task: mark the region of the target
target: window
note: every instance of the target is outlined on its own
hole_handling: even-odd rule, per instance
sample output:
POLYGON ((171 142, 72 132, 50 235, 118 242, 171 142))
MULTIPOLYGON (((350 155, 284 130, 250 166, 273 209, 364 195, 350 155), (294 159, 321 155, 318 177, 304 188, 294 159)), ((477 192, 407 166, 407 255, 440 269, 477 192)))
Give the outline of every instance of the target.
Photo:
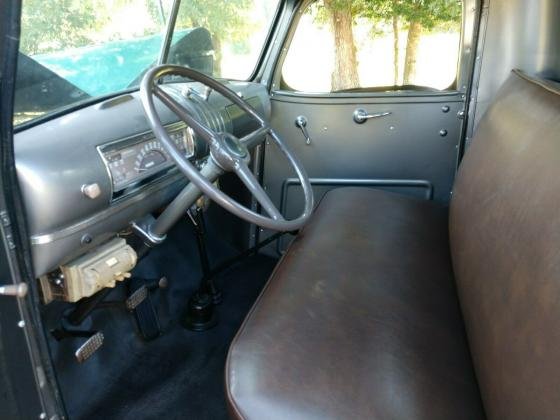
POLYGON ((194 27, 202 27, 207 29, 211 36, 214 52, 213 71, 213 77, 241 80, 249 79, 254 70, 278 7, 279 0, 183 0, 178 15, 176 26, 176 34, 183 30, 194 27))
POLYGON ((462 2, 455 0, 320 0, 310 5, 304 12, 297 27, 282 68, 283 89, 320 93, 352 91, 445 90, 454 84, 457 72, 462 16, 462 2))
MULTIPOLYGON (((173 0, 23 0, 22 24, 16 88, 14 123, 17 125, 61 109, 138 86, 145 71, 157 63, 160 56, 173 0)), ((253 72, 280 0, 182 0, 168 54, 168 62, 187 66, 217 77, 247 79, 253 72)))

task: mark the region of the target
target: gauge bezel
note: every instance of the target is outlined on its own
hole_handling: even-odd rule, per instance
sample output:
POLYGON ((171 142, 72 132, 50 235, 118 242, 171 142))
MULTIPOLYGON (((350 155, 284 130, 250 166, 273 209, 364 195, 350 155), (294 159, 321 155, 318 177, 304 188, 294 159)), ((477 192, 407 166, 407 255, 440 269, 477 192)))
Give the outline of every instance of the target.
MULTIPOLYGON (((155 177, 158 179, 164 175, 158 176, 156 175, 167 172, 175 166, 171 160, 155 167, 143 173, 138 173, 134 178, 122 183, 115 185, 113 174, 108 157, 109 154, 130 148, 139 144, 157 141, 151 130, 116 140, 97 146, 96 148, 103 162, 110 180, 113 201, 117 195, 119 199, 132 193, 152 182, 146 183, 141 182, 149 178, 155 177), (124 194, 124 190, 130 190, 124 194)), ((196 155, 196 142, 192 130, 184 122, 180 121, 164 126, 170 135, 184 131, 183 140, 187 151, 186 158, 194 158, 196 155)))

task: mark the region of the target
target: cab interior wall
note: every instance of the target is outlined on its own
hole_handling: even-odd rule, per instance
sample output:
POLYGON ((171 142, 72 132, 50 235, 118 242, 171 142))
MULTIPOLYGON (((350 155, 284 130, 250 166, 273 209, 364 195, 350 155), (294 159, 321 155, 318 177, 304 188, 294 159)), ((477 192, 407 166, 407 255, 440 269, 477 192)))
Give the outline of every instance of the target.
POLYGON ((553 0, 483 0, 483 15, 487 22, 483 22, 478 55, 481 61, 479 80, 475 84, 473 93, 476 100, 473 122, 475 128, 502 84, 512 69, 517 68, 527 73, 553 80, 560 81, 560 16, 560 2, 553 0))
MULTIPOLYGON (((333 179, 340 181, 390 179, 426 182, 419 187, 392 185, 385 189, 448 204, 457 167, 458 153, 463 134, 469 139, 478 122, 512 68, 519 68, 528 73, 560 81, 560 0, 481 0, 482 24, 473 76, 463 62, 461 81, 473 81, 472 99, 466 131, 457 116, 466 105, 463 88, 437 95, 417 95, 395 98, 380 95, 326 98, 302 97, 275 89, 274 66, 283 61, 273 54, 265 55, 254 83, 232 82, 259 97, 261 109, 282 136, 292 141, 290 147, 303 160, 311 176, 318 180, 333 179), (371 124, 356 126, 351 114, 357 106, 366 106, 370 112, 390 110, 398 116, 374 128, 371 124), (293 124, 300 113, 308 118, 313 145, 306 145, 301 130, 293 124), (360 135, 345 139, 345 134, 358 127, 360 135), (403 126, 409 131, 405 137, 399 131, 403 126), (353 142, 341 145, 341 138, 353 142), (321 155, 326 150, 337 154, 321 155)), ((202 333, 185 330, 181 324, 187 301, 198 285, 202 271, 195 230, 186 215, 168 234, 167 240, 142 259, 132 273, 135 278, 154 279, 165 276, 170 284, 152 295, 164 333, 153 342, 140 339, 133 317, 117 305, 94 311, 87 324, 90 328, 103 330, 106 340, 102 350, 84 364, 76 364, 74 353, 80 342, 79 338, 56 341, 49 332, 59 327, 62 314, 72 310, 74 304, 57 302, 41 307, 45 332, 68 414, 71 419, 106 418, 132 419, 143 418, 186 418, 215 419, 228 418, 222 373, 229 344, 271 273, 288 242, 290 235, 217 274, 216 281, 224 296, 224 302, 217 308, 219 325, 202 333)), ((211 265, 216 266, 246 250, 259 239, 258 229, 214 204, 205 211, 206 239, 211 265)), ((269 144, 261 147, 262 182, 278 209, 284 208, 291 217, 301 210, 302 197, 295 187, 283 196, 284 183, 292 177, 279 152, 269 144)), ((228 174, 220 178, 219 185, 224 192, 249 208, 254 204, 249 193, 236 176, 228 174)), ((49 204, 49 197, 59 193, 45 190, 44 207, 35 206, 36 219, 31 220, 32 229, 43 217, 52 220, 76 209, 63 203, 49 204)), ((281 39, 286 35, 290 8, 297 9, 299 1, 285 1, 274 42, 268 47, 281 55, 281 39)), ((53 252, 68 255, 69 241, 60 249, 35 247, 41 269, 52 266, 53 252)), ((107 297, 108 302, 125 301, 128 292, 126 284, 120 284, 107 297)), ((45 165, 52 175, 60 163, 60 149, 53 149, 45 165)), ((17 134, 22 138, 32 136, 34 141, 43 136, 42 126, 36 126, 17 134)), ((114 112, 112 119, 127 127, 106 137, 118 138, 132 128, 114 112)), ((158 206, 169 203, 181 184, 177 182, 173 191, 163 198, 158 196, 158 206)), ((144 131, 148 125, 136 109, 133 123, 144 131)), ((318 201, 331 187, 317 181, 318 201)), ((261 230, 260 240, 268 238, 274 232, 261 230)), ((86 136, 95 136, 84 126, 80 126, 86 136)), ((75 233, 72 239, 78 245, 82 236, 75 233)), ((26 160, 19 159, 20 169, 25 169, 26 160)), ((78 254, 94 246, 88 247, 74 249, 78 254)), ((98 130, 107 133, 111 129, 106 127, 98 130)), ((150 209, 157 215, 162 208, 150 209)), ((52 120, 43 127, 54 127, 52 120)), ((61 132, 66 139, 73 134, 61 132)), ((34 145, 29 138, 26 147, 34 145)))

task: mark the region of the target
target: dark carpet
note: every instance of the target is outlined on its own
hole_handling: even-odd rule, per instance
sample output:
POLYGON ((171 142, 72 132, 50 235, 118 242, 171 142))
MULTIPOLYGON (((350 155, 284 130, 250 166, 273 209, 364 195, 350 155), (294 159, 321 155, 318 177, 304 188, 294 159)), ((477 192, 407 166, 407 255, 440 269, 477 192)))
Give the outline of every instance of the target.
MULTIPOLYGON (((169 287, 153 295, 164 335, 147 343, 138 337, 134 317, 118 307, 95 310, 91 321, 92 327, 103 332, 105 336, 104 345, 94 356, 81 365, 74 360, 73 353, 83 339, 68 339, 58 342, 51 340, 51 348, 68 414, 71 419, 150 419, 154 418, 177 419, 227 419, 224 383, 225 360, 230 343, 276 263, 275 259, 258 255, 246 259, 218 275, 216 282, 223 294, 223 303, 217 306, 219 324, 207 332, 192 332, 185 329, 179 323, 188 297, 198 283, 200 268, 192 229, 186 224, 181 224, 171 232, 167 241, 161 246, 153 250, 138 266, 133 275, 145 278, 155 278, 164 275, 169 279, 169 287)), ((209 228, 209 254, 214 265, 235 253, 231 247, 221 241, 218 232, 209 228)), ((49 328, 56 326, 58 315, 65 305, 55 303, 47 306, 44 315, 49 328)), ((120 286, 107 298, 115 300, 124 298, 124 287, 120 286)))

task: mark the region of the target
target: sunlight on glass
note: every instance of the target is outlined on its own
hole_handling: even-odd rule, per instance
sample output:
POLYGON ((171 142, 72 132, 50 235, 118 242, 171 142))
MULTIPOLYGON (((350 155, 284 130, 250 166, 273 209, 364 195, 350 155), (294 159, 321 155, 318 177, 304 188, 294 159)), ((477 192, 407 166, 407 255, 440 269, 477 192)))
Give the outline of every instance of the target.
POLYGON ((309 7, 302 16, 290 46, 282 71, 284 84, 294 90, 312 92, 329 92, 373 88, 382 90, 434 88, 440 90, 449 88, 456 78, 460 40, 461 14, 462 6, 457 0, 427 0, 421 3, 410 0, 399 2, 388 0, 323 0, 309 7))
POLYGON ((262 49, 278 6, 279 0, 207 0, 201 1, 183 0, 179 12, 177 22, 177 30, 199 26, 206 28, 210 32, 214 51, 214 66, 212 74, 216 77, 244 80, 251 76, 262 49))

